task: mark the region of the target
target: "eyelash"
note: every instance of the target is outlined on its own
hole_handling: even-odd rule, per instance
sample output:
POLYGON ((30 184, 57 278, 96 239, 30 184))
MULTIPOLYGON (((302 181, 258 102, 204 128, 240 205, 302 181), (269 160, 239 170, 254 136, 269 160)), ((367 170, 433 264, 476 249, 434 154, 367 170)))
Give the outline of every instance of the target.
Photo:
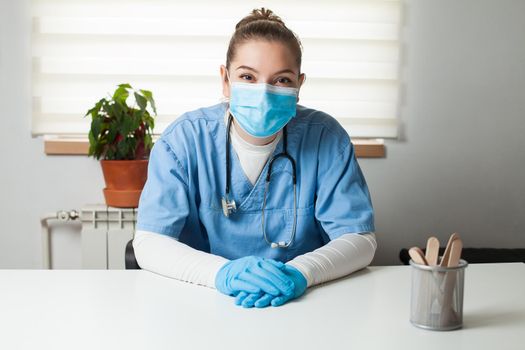
MULTIPOLYGON (((282 84, 292 83, 290 79, 285 77, 280 77, 282 78, 277 79, 277 82, 280 82, 282 84), (286 80, 283 82, 279 81, 283 79, 286 80)), ((248 78, 253 79, 253 77, 251 75, 247 74, 244 74, 240 75, 240 78, 244 80, 248 80, 250 79, 245 79, 245 77, 250 77, 248 78)))

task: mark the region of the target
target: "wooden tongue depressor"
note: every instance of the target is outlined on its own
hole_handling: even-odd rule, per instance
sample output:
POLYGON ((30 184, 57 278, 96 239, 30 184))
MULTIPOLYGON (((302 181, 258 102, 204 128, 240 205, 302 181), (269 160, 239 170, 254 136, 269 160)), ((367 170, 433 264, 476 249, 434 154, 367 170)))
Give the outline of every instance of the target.
POLYGON ((439 253, 439 240, 435 237, 430 237, 427 241, 426 249, 426 253, 425 257, 427 262, 429 266, 437 265, 439 253))
MULTIPOLYGON (((443 298, 441 311, 440 324, 444 326, 457 323, 457 318, 458 316, 453 304, 454 289, 456 288, 457 278, 457 271, 451 270, 446 273, 443 290, 443 298)), ((449 252, 449 257, 446 266, 450 268, 457 267, 459 263, 463 246, 462 240, 458 236, 452 240, 449 252)))
POLYGON ((460 237, 459 236, 457 233, 453 233, 450 237, 448 241, 446 246, 445 251, 440 262, 440 266, 443 267, 449 266, 448 265, 448 261, 449 259, 452 242, 456 239, 460 237))
POLYGON ((451 246, 449 257, 447 264, 447 267, 455 267, 459 265, 459 261, 461 256, 461 253, 463 246, 462 240, 458 237, 452 241, 451 246))
POLYGON ((427 260, 426 262, 425 256, 422 250, 418 247, 413 247, 409 249, 409 254, 413 261, 418 264, 423 265, 428 265, 427 260))

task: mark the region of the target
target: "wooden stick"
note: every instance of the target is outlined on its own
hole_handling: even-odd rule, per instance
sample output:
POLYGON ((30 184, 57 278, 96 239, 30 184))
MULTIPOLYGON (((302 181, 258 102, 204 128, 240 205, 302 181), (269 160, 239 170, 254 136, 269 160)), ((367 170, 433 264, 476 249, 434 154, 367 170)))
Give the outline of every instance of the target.
POLYGON ((439 240, 435 237, 430 237, 427 241, 426 249, 426 253, 425 257, 428 264, 429 265, 437 265, 439 253, 439 240))
POLYGON ((446 246, 445 251, 441 260, 440 265, 442 267, 444 267, 448 266, 448 262, 450 254, 450 251, 452 243, 455 239, 459 238, 459 236, 457 233, 453 233, 450 237, 448 241, 446 246))
POLYGON ((409 254, 413 261, 418 264, 423 265, 428 265, 427 260, 426 262, 425 256, 422 250, 418 247, 413 247, 409 249, 409 254))
MULTIPOLYGON (((443 301, 441 305, 441 311, 440 324, 443 326, 448 326, 458 322, 458 315, 454 309, 453 298, 457 283, 457 279, 458 271, 456 270, 446 271, 443 290, 443 301)), ((449 268, 458 266, 463 245, 462 240, 458 237, 452 241, 451 245, 449 258, 447 264, 449 268)))

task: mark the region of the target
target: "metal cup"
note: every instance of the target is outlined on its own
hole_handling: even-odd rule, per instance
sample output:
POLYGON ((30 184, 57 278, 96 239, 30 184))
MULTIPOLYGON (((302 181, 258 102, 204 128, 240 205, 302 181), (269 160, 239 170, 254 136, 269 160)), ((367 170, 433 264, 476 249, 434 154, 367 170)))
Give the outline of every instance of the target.
POLYGON ((413 325, 423 329, 443 331, 456 329, 462 327, 463 317, 463 307, 464 281, 465 269, 469 264, 461 258, 457 267, 448 267, 421 265, 409 260, 412 267, 411 301, 410 321, 413 325))

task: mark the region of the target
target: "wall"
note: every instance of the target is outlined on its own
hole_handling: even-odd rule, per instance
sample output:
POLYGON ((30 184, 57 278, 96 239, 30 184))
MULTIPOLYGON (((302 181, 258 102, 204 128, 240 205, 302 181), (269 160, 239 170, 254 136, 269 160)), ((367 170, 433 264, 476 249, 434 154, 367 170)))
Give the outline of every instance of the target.
MULTIPOLYGON (((518 0, 405 0, 404 46, 402 72, 404 87, 400 109, 403 128, 400 140, 387 141, 387 157, 383 159, 361 159, 360 163, 370 186, 376 211, 376 224, 379 248, 373 264, 397 264, 399 248, 423 244, 430 233, 444 241, 454 231, 460 232, 466 246, 525 247, 525 102, 525 46, 522 41, 525 30, 525 2, 518 0)), ((0 104, 2 108, 3 132, 0 139, 4 160, 0 174, 0 268, 39 268, 41 263, 39 217, 48 212, 63 209, 80 209, 85 203, 102 203, 103 178, 97 162, 86 157, 70 156, 44 156, 42 139, 30 137, 30 20, 28 14, 28 1, 0 0, 0 104)), ((80 267, 78 229, 76 225, 73 230, 55 229, 56 267, 73 268, 80 267)))
POLYGON ((453 231, 460 232, 467 247, 525 247, 525 77, 525 48, 523 36, 525 32, 525 2, 518 0, 490 1, 414 0, 406 2, 406 14, 404 66, 403 72, 406 90, 403 96, 401 116, 404 127, 403 140, 387 142, 387 157, 382 160, 364 160, 360 162, 364 170, 372 192, 375 205, 380 248, 375 262, 379 264, 395 263, 400 248, 424 244, 428 235, 434 234, 444 242, 453 231))
MULTIPOLYGON (((2 106, 2 133, 0 137, 0 148, 4 156, 0 174, 0 268, 39 268, 41 264, 41 232, 39 219, 42 215, 62 209, 79 209, 86 203, 96 203, 103 202, 103 180, 98 162, 87 157, 69 156, 44 156, 42 138, 32 138, 30 131, 31 122, 30 47, 30 32, 29 1, 0 0, 0 106, 2 106)), ((66 230, 62 227, 55 232, 54 248, 61 253, 54 256, 57 267, 80 267, 79 225, 73 225, 74 230, 66 230)))

